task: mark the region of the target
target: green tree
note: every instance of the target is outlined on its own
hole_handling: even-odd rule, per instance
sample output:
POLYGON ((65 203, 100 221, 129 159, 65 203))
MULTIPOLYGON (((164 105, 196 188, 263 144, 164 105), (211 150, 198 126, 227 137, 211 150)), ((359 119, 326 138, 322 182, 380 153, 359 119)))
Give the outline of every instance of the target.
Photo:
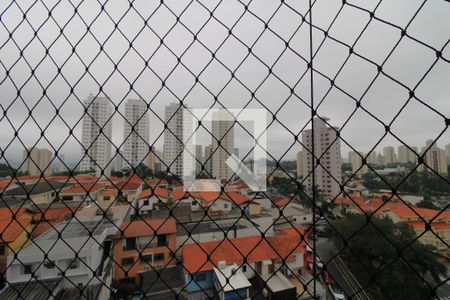
POLYGON ((342 249, 341 256, 363 286, 367 286, 367 290, 374 299, 433 299, 433 291, 424 279, 425 274, 429 273, 436 281, 440 282, 439 275, 445 276, 446 267, 438 261, 435 248, 431 246, 423 244, 416 240, 415 232, 406 224, 396 224, 389 218, 372 216, 369 221, 364 214, 348 214, 333 224, 337 231, 330 228, 328 229, 331 239, 338 249, 342 249))

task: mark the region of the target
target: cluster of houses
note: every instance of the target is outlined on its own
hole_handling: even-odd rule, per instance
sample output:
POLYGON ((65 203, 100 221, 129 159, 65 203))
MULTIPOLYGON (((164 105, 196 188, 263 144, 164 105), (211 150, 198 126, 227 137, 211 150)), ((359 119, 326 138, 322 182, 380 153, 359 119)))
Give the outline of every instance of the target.
POLYGON ((312 222, 311 213, 293 200, 274 195, 274 199, 253 194, 243 182, 237 182, 222 192, 185 192, 181 186, 170 185, 163 179, 144 180, 137 175, 120 178, 98 178, 89 174, 74 177, 56 176, 43 178, 31 176, 0 180, 0 251, 1 299, 56 299, 67 298, 108 299, 112 297, 125 299, 130 295, 153 299, 207 299, 213 296, 219 299, 287 299, 310 299, 312 287, 301 281, 311 270, 314 259, 308 245, 309 232, 306 226, 312 222))
POLYGON ((448 252, 448 246, 450 243, 450 210, 438 210, 419 207, 413 203, 417 201, 410 201, 411 196, 406 196, 389 193, 361 193, 358 191, 352 191, 344 197, 335 198, 336 210, 336 214, 342 213, 343 211, 370 215, 374 214, 378 216, 388 216, 395 223, 400 223, 409 225, 419 237, 419 241, 425 244, 431 245, 446 255, 450 255, 448 252))

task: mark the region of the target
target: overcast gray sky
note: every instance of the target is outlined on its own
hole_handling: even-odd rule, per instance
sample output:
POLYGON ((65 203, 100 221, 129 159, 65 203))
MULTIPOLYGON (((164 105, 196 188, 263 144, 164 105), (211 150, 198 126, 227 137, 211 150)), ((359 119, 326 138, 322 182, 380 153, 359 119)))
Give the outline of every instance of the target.
MULTIPOLYGON (((80 0, 64 1, 48 0, 36 2, 27 0, 10 1, 4 0, 0 2, 1 19, 0 28, 0 104, 8 118, 0 117, 0 148, 6 150, 7 159, 19 160, 23 146, 14 136, 13 126, 20 129, 18 135, 25 145, 48 147, 48 142, 58 149, 61 145, 67 160, 72 161, 80 158, 80 147, 74 136, 81 141, 81 103, 90 93, 97 94, 102 84, 104 93, 123 111, 125 99, 141 97, 150 104, 150 141, 162 150, 163 136, 156 140, 163 129, 162 117, 165 106, 182 98, 191 107, 207 108, 214 103, 214 93, 223 105, 232 108, 244 107, 251 99, 251 93, 272 112, 279 110, 276 118, 296 134, 309 121, 310 110, 300 99, 310 103, 310 74, 297 82, 308 66, 295 52, 309 59, 309 27, 305 23, 297 30, 307 9, 307 1, 285 0, 280 8, 280 1, 252 0, 246 13, 243 5, 250 1, 225 0, 220 3, 216 0, 164 0, 166 7, 158 1, 136 0, 130 10, 129 1, 117 0, 110 1, 80 0), (44 133, 49 142, 40 139, 40 130, 53 120, 44 133), (272 74, 261 84, 268 74, 268 64, 284 84, 272 74), (210 51, 219 49, 213 62, 203 71, 212 58, 210 51), (226 86, 232 75, 224 66, 235 72, 235 78, 226 86), (248 54, 247 47, 253 45, 252 53, 241 63, 248 54), (57 117, 50 101, 60 109, 57 117), (71 137, 65 122, 75 130, 71 137), (150 17, 147 27, 136 11, 145 19, 150 17), (24 103, 33 110, 31 119, 24 103), (161 78, 165 79, 166 87, 161 90, 161 78), (144 59, 150 58, 149 67, 145 67, 144 59), (81 3, 76 16, 73 7, 81 3), (162 47, 158 35, 165 38, 162 47), (195 83, 194 76, 199 76, 200 83, 195 83), (89 74, 85 73, 85 65, 89 65, 89 74), (52 18, 48 18, 48 10, 52 10, 52 18), (76 44, 76 53, 72 53, 72 46, 76 44), (115 63, 122 74, 114 70, 115 63), (131 92, 129 82, 135 82, 131 92), (22 94, 16 97, 19 86, 22 94), (289 50, 284 45, 289 39, 289 50), (36 71, 31 78, 31 67, 36 71), (196 42, 192 33, 198 33, 196 42), (47 95, 42 97, 43 86, 47 95), (133 50, 128 46, 133 40, 133 50), (269 30, 263 27, 267 21, 269 30), (279 107, 288 98, 286 105, 279 107), (295 95, 289 89, 294 87, 295 95)), ((384 66, 384 71, 412 89, 436 59, 434 51, 408 38, 404 38, 384 66)), ((427 139, 434 138, 445 128, 443 118, 413 98, 392 126, 392 130, 410 146, 423 146, 427 139)), ((442 49, 450 37, 450 4, 442 0, 427 1, 407 30, 409 35, 437 49, 442 49)), ((408 91, 382 74, 362 99, 361 105, 384 122, 390 122, 408 98, 408 91)), ((450 118, 450 64, 440 59, 416 90, 416 96, 446 116, 450 118)), ((373 19, 355 46, 355 52, 377 63, 383 62, 400 37, 400 30, 373 19)), ((384 127, 364 112, 359 109, 342 131, 343 138, 360 151, 368 152, 384 133, 384 127)), ((355 98, 360 98, 376 74, 376 67, 353 54, 336 79, 336 84, 355 98)), ((368 13, 346 5, 329 31, 329 36, 352 45, 369 19, 368 13)), ((318 108, 319 115, 329 117, 333 126, 342 126, 355 107, 355 101, 334 87, 318 108)), ((348 48, 328 38, 314 59, 315 69, 333 78, 348 56, 348 48)), ((422 2, 410 0, 384 0, 376 10, 375 16, 404 28, 422 2)), ((290 147, 295 139, 280 123, 273 123, 268 129, 268 151, 279 159, 290 147)), ((324 29, 328 28, 342 4, 341 0, 317 0, 313 10, 313 24, 324 29)), ((314 79, 316 105, 331 85, 328 80, 318 75, 314 79)), ((113 142, 118 145, 122 142, 123 118, 117 115, 113 121, 113 142)), ((378 1, 353 0, 347 2, 372 10, 378 1)), ((250 146, 244 134, 237 134, 237 145, 245 150, 250 146)), ((322 31, 313 30, 314 51, 324 37, 322 31)), ((450 134, 448 129, 437 143, 441 146, 450 143, 450 134)), ((292 159, 302 146, 297 144, 286 154, 285 159, 292 159)), ((388 136, 377 149, 385 145, 400 145, 393 137, 388 136)), ((443 57, 450 60, 450 45, 441 52, 443 57)), ((263 107, 254 98, 248 107, 263 107)), ((342 151, 347 153, 348 149, 343 143, 342 151)))

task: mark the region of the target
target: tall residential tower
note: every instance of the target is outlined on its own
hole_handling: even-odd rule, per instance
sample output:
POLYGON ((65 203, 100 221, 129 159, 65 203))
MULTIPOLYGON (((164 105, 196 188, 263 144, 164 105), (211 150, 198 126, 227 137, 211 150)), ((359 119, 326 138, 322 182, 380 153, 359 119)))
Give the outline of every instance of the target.
POLYGON ((111 152, 112 146, 111 142, 112 130, 112 122, 111 118, 113 109, 110 100, 104 97, 97 97, 95 98, 91 95, 84 101, 85 113, 83 117, 82 138, 82 160, 80 166, 80 171, 87 171, 94 170, 97 176, 101 175, 102 171, 105 176, 109 176, 111 169, 111 152))

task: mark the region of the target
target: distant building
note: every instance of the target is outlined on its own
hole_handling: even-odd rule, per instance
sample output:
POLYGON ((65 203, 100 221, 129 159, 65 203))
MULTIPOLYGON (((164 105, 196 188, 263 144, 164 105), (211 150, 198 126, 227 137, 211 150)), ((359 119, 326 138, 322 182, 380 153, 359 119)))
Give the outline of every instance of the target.
POLYGON ((204 160, 205 170, 207 173, 207 175, 212 176, 212 146, 211 144, 204 147, 204 160))
POLYGON ((195 166, 196 166, 195 171, 196 176, 200 175, 202 172, 202 164, 204 159, 203 156, 203 146, 201 145, 195 145, 195 159, 196 157, 195 166))
POLYGON ((361 174, 359 175, 365 174, 368 172, 368 168, 367 165, 362 165, 362 159, 364 158, 364 154, 361 152, 358 153, 354 151, 351 151, 348 153, 349 157, 349 161, 352 167, 352 172, 354 173, 361 174))
POLYGON ((430 169, 442 175, 448 175, 448 162, 445 150, 438 147, 432 140, 428 140, 425 147, 422 147, 421 154, 422 154, 426 151, 424 158, 424 165, 419 166, 419 171, 430 171, 430 169), (430 147, 427 151, 425 150, 430 147))
POLYGON ((303 166, 302 164, 303 160, 302 155, 303 157, 302 151, 300 151, 297 153, 296 160, 296 165, 297 177, 303 177, 303 166))
POLYGON ((164 172, 169 167, 170 171, 169 175, 175 175, 182 176, 184 164, 188 165, 189 164, 194 163, 193 155, 190 155, 189 161, 184 162, 184 157, 183 152, 186 147, 191 148, 192 144, 184 141, 184 132, 192 132, 192 116, 184 111, 184 107, 177 103, 172 103, 165 107, 165 123, 167 127, 164 131, 164 139, 163 152, 164 156, 163 160, 165 165, 161 166, 164 172))
POLYGON ((368 164, 373 165, 378 165, 377 153, 376 151, 372 151, 367 157, 366 160, 368 164))
POLYGON ((115 171, 119 171, 123 169, 123 155, 121 151, 120 151, 116 154, 115 155, 114 160, 114 164, 113 168, 115 171))
MULTIPOLYGON (((417 157, 415 153, 405 145, 400 145, 398 148, 398 162, 401 163, 412 163, 417 161, 417 157)), ((416 152, 417 152, 417 148, 415 147, 411 148, 416 152)))
POLYGON ((234 148, 234 154, 238 159, 239 157, 239 148, 234 148))
POLYGON ((110 176, 111 170, 111 152, 112 146, 111 142, 112 134, 112 122, 111 118, 113 110, 110 99, 103 97, 94 97, 91 95, 84 102, 84 107, 86 111, 83 117, 82 138, 82 158, 80 166, 80 171, 87 171, 94 170, 97 176, 101 176, 102 172, 106 176, 110 176))
POLYGON ((65 164, 65 155, 61 153, 59 155, 58 153, 58 158, 57 165, 56 169, 58 173, 68 172, 69 170, 69 169, 65 164))
POLYGON ((23 150, 23 157, 24 163, 21 169, 23 172, 27 172, 31 176, 39 176, 41 175, 46 176, 50 176, 52 170, 51 166, 53 155, 51 151, 47 149, 40 149, 35 147, 28 150, 23 150))
POLYGON ((128 99, 125 105, 125 115, 123 136, 124 140, 123 149, 123 168, 135 168, 141 164, 145 164, 147 163, 146 159, 149 153, 149 147, 148 143, 149 135, 149 120, 147 103, 141 99, 128 99))
POLYGON ((234 174, 233 170, 228 167, 226 161, 234 152, 234 118, 231 114, 224 111, 219 111, 214 113, 213 112, 212 127, 212 171, 214 178, 222 180, 229 180, 234 174))
POLYGON ((390 146, 386 146, 388 147, 384 147, 383 150, 384 163, 387 165, 388 164, 392 164, 397 162, 397 160, 394 147, 390 146))
POLYGON ((385 158, 380 152, 377 156, 377 164, 378 166, 382 166, 386 165, 385 160, 385 158))
POLYGON ((340 139, 336 137, 336 133, 339 128, 335 127, 330 127, 324 122, 330 119, 321 119, 316 117, 313 121, 314 131, 314 158, 312 155, 313 151, 312 142, 313 138, 311 129, 305 130, 302 134, 302 143, 306 149, 303 150, 303 154, 302 167, 304 176, 306 176, 305 185, 308 192, 312 194, 313 188, 313 175, 312 177, 313 162, 316 167, 314 170, 315 184, 322 194, 328 197, 335 197, 340 193, 341 173, 342 160, 340 152, 340 139), (320 157, 320 165, 316 166, 316 160, 320 157))
POLYGON ((154 173, 156 172, 156 157, 155 148, 153 145, 150 149, 150 152, 147 157, 147 161, 146 164, 149 169, 154 173))

